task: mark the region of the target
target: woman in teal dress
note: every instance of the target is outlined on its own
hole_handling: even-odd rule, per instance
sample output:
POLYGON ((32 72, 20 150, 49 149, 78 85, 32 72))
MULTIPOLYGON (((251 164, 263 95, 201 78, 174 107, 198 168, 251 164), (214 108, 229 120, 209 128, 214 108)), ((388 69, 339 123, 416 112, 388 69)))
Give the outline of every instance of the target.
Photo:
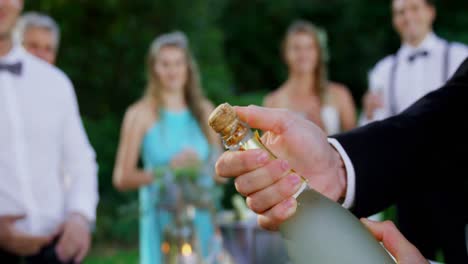
MULTIPOLYGON (((203 96, 199 82, 198 70, 189 50, 187 40, 184 34, 179 32, 174 32, 158 37, 151 45, 148 58, 148 81, 145 95, 128 109, 125 115, 121 131, 121 135, 113 177, 114 185, 120 190, 130 190, 139 189, 140 216, 140 263, 145 264, 163 263, 162 244, 163 231, 174 219, 172 214, 157 205, 162 199, 161 179, 155 179, 152 171, 156 168, 165 168, 169 172, 202 164, 205 168, 211 165, 210 161, 220 149, 220 143, 218 138, 207 126, 207 119, 209 114, 213 109, 212 104, 203 96), (140 157, 145 168, 139 169, 137 163, 140 157)), ((209 250, 214 234, 214 227, 208 210, 196 210, 193 224, 196 231, 202 257, 206 258, 210 254, 209 250)), ((208 189, 214 185, 214 170, 211 168, 198 176, 197 183, 201 186, 208 189)))

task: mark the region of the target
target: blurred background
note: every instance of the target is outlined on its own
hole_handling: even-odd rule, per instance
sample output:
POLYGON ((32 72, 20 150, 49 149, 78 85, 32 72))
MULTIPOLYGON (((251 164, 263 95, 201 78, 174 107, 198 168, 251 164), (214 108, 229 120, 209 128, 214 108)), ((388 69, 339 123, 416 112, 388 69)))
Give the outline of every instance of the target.
MULTIPOLYGON (((43 0, 39 1, 26 1, 25 11, 40 11, 48 14, 58 21, 61 29, 62 38, 57 65, 69 75, 75 86, 82 115, 89 138, 98 156, 100 202, 92 253, 85 263, 138 263, 138 224, 137 211, 126 213, 125 208, 137 204, 137 192, 118 193, 112 185, 112 173, 122 117, 126 108, 143 94, 145 81, 145 59, 149 44, 158 34, 178 29, 186 32, 201 70, 204 92, 215 105, 225 101, 238 105, 260 104, 265 94, 279 86, 286 77, 286 69, 280 57, 280 42, 287 27, 294 19, 305 18, 324 28, 328 34, 330 60, 329 67, 329 78, 349 86, 356 103, 360 108, 362 95, 367 89, 367 72, 381 57, 395 52, 399 47, 399 39, 391 27, 390 1, 362 0, 358 1, 342 0, 253 0, 137 0, 74 0, 43 0)), ((438 35, 449 40, 468 43, 468 16, 462 14, 468 7, 467 0, 446 0, 437 2, 438 18, 434 28, 438 35)), ((226 185, 224 206, 230 207, 229 197, 233 192, 232 185, 226 185)))

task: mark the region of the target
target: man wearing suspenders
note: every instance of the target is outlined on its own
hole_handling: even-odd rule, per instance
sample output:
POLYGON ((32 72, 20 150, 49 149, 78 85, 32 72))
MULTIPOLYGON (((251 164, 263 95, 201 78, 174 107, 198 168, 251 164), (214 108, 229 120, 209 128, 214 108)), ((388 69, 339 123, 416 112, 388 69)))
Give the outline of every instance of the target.
MULTIPOLYGON (((389 117, 400 113, 426 94, 442 86, 450 77, 468 55, 468 47, 462 44, 449 42, 436 36, 431 29, 436 16, 436 11, 433 1, 427 0, 392 0, 393 26, 401 37, 402 45, 396 53, 379 61, 369 74, 369 90, 364 97, 365 123, 389 117)), ((450 225, 450 219, 444 219, 444 215, 428 215, 426 207, 435 205, 444 206, 443 197, 437 193, 421 190, 414 196, 420 196, 411 201, 401 201, 396 204, 398 212, 398 223, 402 232, 422 253, 426 258, 435 259, 437 250, 442 249, 445 256, 453 254, 450 250, 450 244, 459 242, 452 241, 443 234, 445 225, 450 225)), ((460 208, 461 211, 467 208, 460 208)))

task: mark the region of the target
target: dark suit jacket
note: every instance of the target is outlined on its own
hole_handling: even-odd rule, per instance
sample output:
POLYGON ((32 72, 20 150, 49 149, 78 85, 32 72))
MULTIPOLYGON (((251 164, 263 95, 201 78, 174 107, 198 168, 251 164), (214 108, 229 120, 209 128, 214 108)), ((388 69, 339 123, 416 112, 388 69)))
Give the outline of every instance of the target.
POLYGON ((373 123, 347 133, 335 136, 350 157, 356 173, 356 193, 354 206, 352 210, 358 217, 367 216, 380 211, 395 202, 402 203, 409 200, 430 208, 427 212, 427 221, 439 220, 438 240, 459 253, 452 253, 451 261, 446 255, 446 261, 453 263, 468 263, 465 235, 465 227, 468 222, 468 181, 468 58, 460 67, 453 77, 441 88, 425 96, 401 114, 383 121, 373 123))

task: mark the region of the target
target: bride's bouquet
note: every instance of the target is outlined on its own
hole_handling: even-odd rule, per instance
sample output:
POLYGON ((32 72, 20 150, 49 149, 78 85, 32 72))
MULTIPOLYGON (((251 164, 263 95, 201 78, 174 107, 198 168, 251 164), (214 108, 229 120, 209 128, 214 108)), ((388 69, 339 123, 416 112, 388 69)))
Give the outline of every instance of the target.
POLYGON ((181 168, 172 168, 168 166, 164 166, 158 167, 153 170, 155 181, 159 188, 160 194, 160 202, 161 206, 170 207, 167 209, 173 209, 180 203, 193 206, 200 208, 211 210, 215 210, 215 202, 221 194, 220 189, 215 186, 210 178, 211 176, 202 165, 195 165, 194 166, 181 168))

